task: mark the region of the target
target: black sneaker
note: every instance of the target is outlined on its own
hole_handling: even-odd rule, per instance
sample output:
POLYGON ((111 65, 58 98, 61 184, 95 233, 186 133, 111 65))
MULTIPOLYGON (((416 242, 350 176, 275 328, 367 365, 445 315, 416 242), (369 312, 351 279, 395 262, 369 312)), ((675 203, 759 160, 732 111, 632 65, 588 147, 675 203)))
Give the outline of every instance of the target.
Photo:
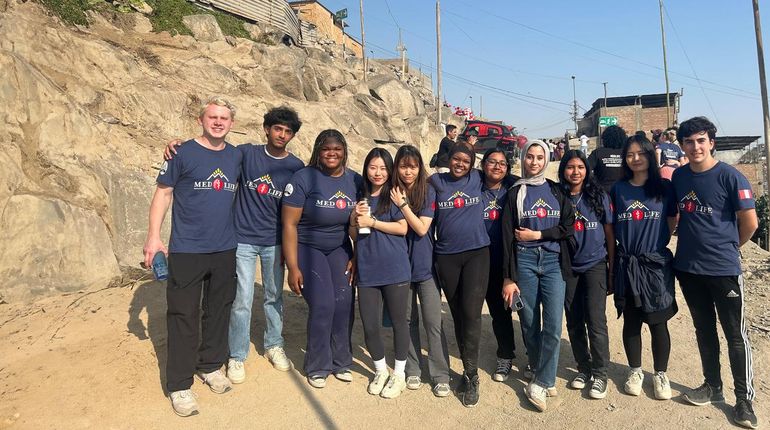
POLYGON ((745 399, 738 399, 734 409, 734 417, 735 423, 746 428, 756 429, 758 426, 758 420, 753 410, 752 404, 751 400, 745 399))
POLYGON ((714 387, 704 382, 702 385, 683 394, 683 398, 690 403, 697 406, 704 406, 713 403, 720 403, 725 401, 722 391, 722 387, 714 387))
POLYGON ((599 378, 594 378, 591 388, 589 392, 589 397, 593 399, 603 399, 606 397, 608 390, 607 380, 599 378))
POLYGON ((471 377, 465 374, 463 378, 464 380, 465 390, 462 401, 465 407, 473 407, 477 405, 479 400, 479 377, 477 373, 471 377))

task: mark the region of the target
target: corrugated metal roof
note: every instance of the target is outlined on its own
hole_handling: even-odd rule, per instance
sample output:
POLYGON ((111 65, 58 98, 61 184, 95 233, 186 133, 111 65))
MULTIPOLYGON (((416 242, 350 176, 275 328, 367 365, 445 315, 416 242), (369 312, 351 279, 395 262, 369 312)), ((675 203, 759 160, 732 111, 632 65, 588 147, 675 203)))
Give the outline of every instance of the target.
POLYGON ((295 13, 286 0, 192 0, 198 3, 213 7, 241 17, 253 22, 268 24, 279 29, 291 37, 296 44, 302 44, 302 34, 300 28, 300 23, 295 13))

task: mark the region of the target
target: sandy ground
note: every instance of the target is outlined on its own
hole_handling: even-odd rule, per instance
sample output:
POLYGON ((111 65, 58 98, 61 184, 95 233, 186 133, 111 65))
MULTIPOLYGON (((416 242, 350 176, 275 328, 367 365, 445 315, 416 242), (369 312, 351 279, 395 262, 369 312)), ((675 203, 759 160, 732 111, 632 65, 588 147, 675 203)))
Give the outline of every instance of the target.
MULTIPOLYGON (((175 416, 163 391, 166 337, 164 285, 158 282, 125 280, 101 289, 46 298, 30 304, 0 304, 0 429, 72 429, 89 428, 114 429, 187 428, 365 428, 373 424, 391 427, 416 427, 428 424, 437 428, 503 428, 547 425, 551 428, 586 428, 600 426, 614 428, 729 428, 734 395, 725 353, 722 358, 728 404, 700 408, 687 405, 680 399, 681 390, 698 385, 702 380, 692 324, 687 309, 679 295, 681 312, 670 322, 673 346, 669 373, 675 397, 672 401, 654 401, 648 372, 642 397, 633 397, 620 393, 627 368, 621 340, 622 321, 614 318, 614 310, 608 309, 611 344, 610 392, 606 400, 588 400, 587 393, 566 389, 567 382, 575 373, 569 342, 564 332, 557 383, 559 396, 550 400, 548 412, 536 413, 521 393, 524 386, 520 372, 503 384, 491 381, 490 374, 494 371, 496 345, 491 329, 491 321, 485 309, 481 350, 481 403, 475 408, 467 410, 456 396, 435 399, 426 383, 419 391, 408 391, 393 401, 368 395, 365 388, 373 370, 364 347, 361 323, 357 320, 353 331, 354 381, 348 385, 331 378, 325 390, 310 388, 300 370, 285 372, 274 371, 262 354, 261 341, 264 322, 260 305, 255 307, 251 338, 258 346, 247 361, 248 380, 224 395, 215 395, 197 381, 192 389, 199 395, 200 415, 186 419, 175 416)), ((288 356, 301 368, 305 338, 306 305, 303 299, 285 293, 286 317, 285 336, 288 356)), ((759 398, 754 404, 762 424, 770 418, 766 397, 770 386, 768 361, 768 338, 760 332, 753 336, 755 383, 759 398)), ((451 366, 454 372, 461 370, 450 316, 445 304, 444 322, 450 341, 451 366)), ((766 296, 746 298, 756 309, 766 309, 766 296)), ((517 336, 517 366, 526 364, 521 338, 517 336)), ((644 369, 651 372, 649 341, 645 337, 644 369)), ((766 294, 767 278, 755 273, 760 269, 754 268, 753 279, 762 280, 757 289, 766 294)), ((456 372, 451 385, 455 388, 459 379, 456 372)), ((260 289, 254 303, 262 303, 260 289)), ((514 316, 515 330, 519 334, 518 319, 514 316)))

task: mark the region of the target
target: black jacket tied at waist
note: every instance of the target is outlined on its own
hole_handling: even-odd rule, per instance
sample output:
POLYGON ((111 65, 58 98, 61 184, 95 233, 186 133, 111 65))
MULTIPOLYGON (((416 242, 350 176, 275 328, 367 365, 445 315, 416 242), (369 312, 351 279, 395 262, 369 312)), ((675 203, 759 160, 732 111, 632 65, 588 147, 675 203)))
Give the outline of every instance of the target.
POLYGON ((630 255, 625 253, 622 248, 618 248, 617 262, 615 266, 615 302, 619 317, 625 307, 627 300, 633 300, 630 304, 648 314, 666 310, 674 304, 675 300, 674 277, 672 269, 673 254, 668 248, 640 255, 630 255))

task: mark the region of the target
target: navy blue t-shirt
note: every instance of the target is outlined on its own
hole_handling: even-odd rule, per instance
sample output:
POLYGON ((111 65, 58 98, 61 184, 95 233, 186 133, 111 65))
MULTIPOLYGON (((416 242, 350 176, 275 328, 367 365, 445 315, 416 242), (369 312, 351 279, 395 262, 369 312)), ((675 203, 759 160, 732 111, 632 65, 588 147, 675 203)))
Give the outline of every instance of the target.
POLYGON ((680 158, 686 156, 678 144, 670 143, 662 143, 657 146, 661 151, 661 165, 666 165, 666 161, 675 161, 679 162, 680 158))
POLYGON ((262 246, 273 246, 281 243, 281 202, 284 188, 295 172, 304 167, 304 163, 291 153, 283 158, 276 158, 267 153, 265 145, 244 144, 237 147, 243 154, 241 180, 235 208, 235 221, 238 243, 262 246))
MULTIPOLYGON (((356 256, 358 279, 358 287, 365 287, 382 286, 409 282, 411 278, 411 268, 407 246, 406 237, 384 233, 371 227, 371 234, 357 235, 356 246, 356 256)), ((392 202, 388 209, 385 213, 376 215, 377 222, 392 222, 404 219, 403 212, 392 202)), ((370 208, 376 208, 380 196, 370 196, 369 201, 370 208)))
MULTIPOLYGON (((411 282, 421 282, 432 278, 433 252, 433 239, 434 229, 432 225, 427 233, 422 236, 417 235, 410 227, 407 234, 407 242, 411 267, 411 282)), ((429 217, 433 218, 435 207, 435 190, 431 187, 427 187, 425 201, 418 217, 429 217)))
POLYGON ((582 273, 604 260, 607 255, 604 224, 613 224, 612 212, 608 195, 603 192, 602 204, 604 209, 603 217, 599 217, 586 201, 585 194, 570 197, 575 208, 574 236, 577 244, 577 250, 572 259, 572 270, 578 273, 582 273))
POLYGON ((157 178, 157 183, 173 187, 172 221, 169 252, 178 253, 211 253, 233 249, 237 246, 234 222, 234 203, 243 155, 232 145, 226 144, 223 150, 215 151, 204 147, 193 139, 178 148, 176 156, 170 160, 164 162, 157 178))
POLYGON ((504 179, 499 189, 488 189, 485 184, 482 187, 482 203, 484 207, 483 217, 486 230, 490 240, 490 259, 497 262, 502 262, 503 255, 502 222, 502 212, 508 197, 508 189, 512 182, 511 180, 504 179))
POLYGON ((300 207, 304 209, 298 225, 298 242, 322 251, 328 252, 344 245, 348 237, 347 229, 349 224, 349 217, 357 201, 362 184, 362 177, 348 168, 339 178, 327 175, 317 168, 309 166, 296 172, 285 187, 283 200, 283 204, 293 207, 300 207))
POLYGON ((436 196, 436 208, 434 220, 436 228, 436 241, 434 249, 436 254, 455 254, 488 246, 490 242, 483 221, 484 206, 481 197, 482 180, 480 171, 473 170, 463 177, 456 180, 450 173, 433 174, 429 179, 430 186, 434 189, 436 196))
MULTIPOLYGON (((523 215, 519 222, 520 227, 526 228, 536 231, 542 231, 559 225, 561 216, 561 208, 559 203, 554 195, 548 182, 536 186, 530 185, 527 186, 527 194, 524 200, 523 215)), ((536 247, 540 246, 547 250, 554 252, 560 252, 560 245, 558 241, 541 239, 534 241, 520 241, 516 243, 520 246, 527 247, 536 247)), ((510 198, 517 198, 511 194, 510 198)))
POLYGON ((739 236, 736 213, 740 210, 755 208, 755 203, 751 186, 747 180, 736 168, 719 161, 715 166, 704 172, 694 173, 688 164, 674 171, 673 181, 680 217, 678 231, 677 250, 673 266, 678 270, 694 274, 714 276, 738 276, 741 272, 739 246, 739 236))
POLYGON ((644 187, 631 185, 628 181, 623 180, 615 183, 611 193, 611 202, 614 214, 613 220, 615 236, 621 250, 627 254, 639 256, 651 252, 658 252, 667 246, 671 235, 666 218, 676 216, 676 204, 673 189, 668 181, 664 181, 666 185, 666 191, 663 197, 659 200, 645 196, 644 187))

